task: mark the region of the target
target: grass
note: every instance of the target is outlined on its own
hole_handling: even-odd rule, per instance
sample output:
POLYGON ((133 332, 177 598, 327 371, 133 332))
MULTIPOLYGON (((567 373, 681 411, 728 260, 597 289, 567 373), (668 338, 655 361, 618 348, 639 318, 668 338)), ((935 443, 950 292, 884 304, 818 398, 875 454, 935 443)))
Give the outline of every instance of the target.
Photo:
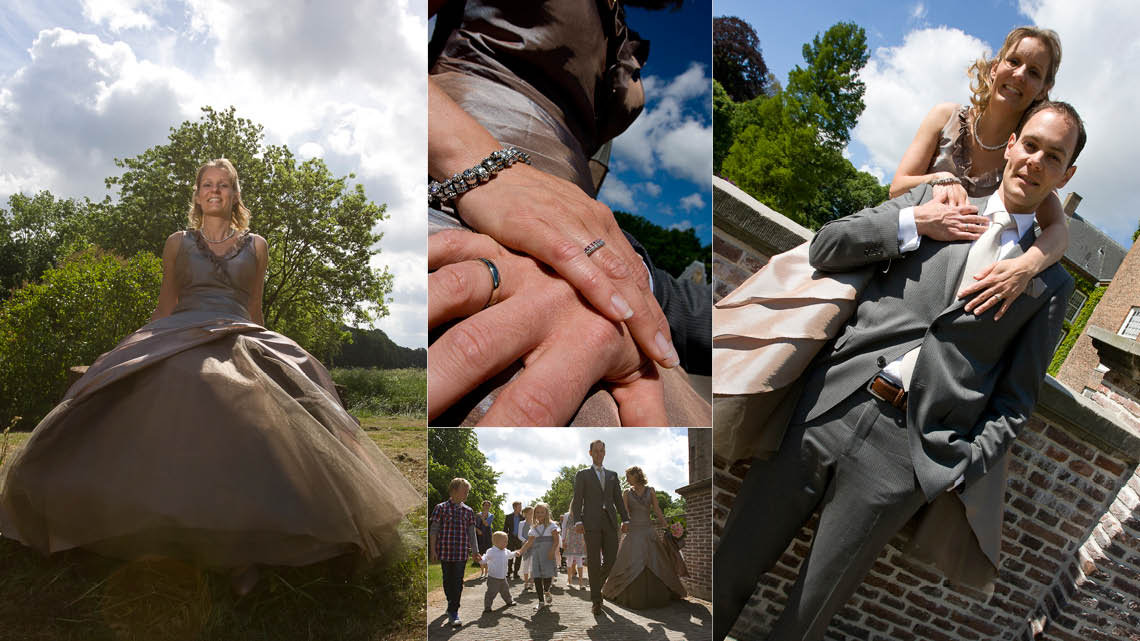
MULTIPOLYGON (((394 560, 366 565, 343 558, 300 568, 264 568, 252 593, 240 598, 233 593, 228 576, 172 560, 121 562, 76 549, 46 557, 7 538, 0 541, 0 638, 61 641, 200 640, 244 640, 261 641, 298 639, 423 640, 426 613, 424 578, 426 571, 426 509, 413 510, 401 526, 409 551, 394 560)), ((404 418, 362 418, 369 436, 426 497, 426 431, 422 420, 404 418)), ((27 441, 27 433, 10 433, 0 445, 10 455, 27 441)))
POLYGON ((426 396, 426 369, 418 368, 388 369, 362 368, 335 368, 330 372, 335 382, 342 388, 344 405, 357 417, 390 416, 402 416, 426 418, 427 407, 426 396))
MULTIPOLYGON (((431 592, 438 589, 442 588, 442 573, 441 566, 437 563, 428 565, 427 574, 427 592, 431 592)), ((471 566, 469 562, 466 568, 464 575, 464 580, 469 578, 478 574, 481 569, 477 566, 471 566)))

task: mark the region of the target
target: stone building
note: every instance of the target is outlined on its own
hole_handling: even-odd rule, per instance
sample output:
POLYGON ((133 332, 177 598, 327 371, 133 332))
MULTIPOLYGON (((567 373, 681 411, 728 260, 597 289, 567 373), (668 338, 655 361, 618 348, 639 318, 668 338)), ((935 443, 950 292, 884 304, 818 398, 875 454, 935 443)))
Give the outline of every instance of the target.
POLYGON ((707 601, 711 600, 712 572, 711 556, 712 552, 712 430, 708 428, 690 428, 688 432, 689 464, 689 484, 674 490, 686 500, 686 516, 687 526, 686 543, 683 552, 689 576, 682 580, 690 596, 707 601))

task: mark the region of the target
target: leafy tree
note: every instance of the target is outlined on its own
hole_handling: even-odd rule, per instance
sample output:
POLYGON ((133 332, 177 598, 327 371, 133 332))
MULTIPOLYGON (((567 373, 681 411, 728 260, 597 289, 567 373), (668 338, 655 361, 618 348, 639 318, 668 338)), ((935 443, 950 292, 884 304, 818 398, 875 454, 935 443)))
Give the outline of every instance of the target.
POLYGON ((0 305, 0 403, 0 424, 8 425, 14 416, 24 417, 17 427, 33 428, 62 396, 66 388, 68 367, 93 363, 95 358, 146 322, 156 305, 162 275, 161 260, 143 251, 127 261, 91 247, 64 259, 59 267, 46 270, 41 283, 29 285, 17 290, 0 305))
POLYGON ((202 119, 172 128, 168 143, 150 148, 136 157, 115 160, 123 174, 106 179, 107 187, 119 191, 116 203, 109 198, 92 206, 91 240, 101 247, 126 256, 142 250, 160 254, 166 236, 184 226, 198 166, 212 158, 227 157, 239 170, 243 201, 252 212, 251 230, 266 237, 270 252, 263 307, 267 327, 287 335, 313 353, 330 354, 347 336, 341 325, 346 319, 359 326, 386 315, 393 279, 387 270, 370 266, 383 234, 373 230, 385 217, 386 206, 369 201, 361 185, 348 185, 353 176, 335 177, 318 157, 300 163, 286 146, 264 145, 263 127, 236 115, 234 107, 221 111, 204 106, 202 119))
POLYGON ((60 255, 84 237, 88 203, 69 199, 58 199, 45 189, 32 197, 18 192, 9 197, 7 210, 0 209, 0 300, 7 298, 11 291, 27 283, 38 282, 45 270, 57 265, 60 255))
POLYGON ((721 84, 714 79, 713 86, 713 175, 720 175, 722 163, 732 145, 735 134, 733 126, 733 117, 736 107, 735 103, 721 84))
POLYGON ((825 145, 838 150, 849 142, 851 129, 864 109, 863 97, 865 85, 857 76, 869 58, 864 29, 853 23, 836 23, 821 36, 817 34, 811 43, 802 46, 806 68, 797 66, 790 72, 785 94, 794 100, 797 120, 803 124, 813 126, 819 133, 825 145))
POLYGON ((381 329, 363 329, 345 326, 340 329, 350 334, 350 340, 340 347, 339 355, 328 355, 323 361, 330 366, 345 367, 376 367, 384 369, 395 369, 411 367, 426 368, 427 362, 427 350, 423 348, 411 349, 397 345, 381 329))
POLYGON ((644 217, 621 211, 613 211, 614 215, 620 227, 636 238, 648 251, 656 266, 678 278, 693 261, 706 263, 706 279, 710 273, 708 265, 711 255, 711 246, 702 245, 694 229, 667 229, 653 223, 644 217))
POLYGON ((449 498, 448 487, 452 479, 459 477, 465 478, 473 485, 466 503, 478 511, 482 500, 490 500, 498 523, 503 515, 501 507, 505 495, 497 493, 497 481, 500 475, 490 467, 484 455, 478 448, 478 440, 472 428, 450 428, 428 430, 428 490, 429 508, 449 498))
POLYGON ((754 29, 745 20, 735 17, 715 17, 713 23, 713 68, 714 80, 720 83, 731 99, 738 102, 746 101, 764 95, 769 76, 769 72, 760 50, 759 39, 754 29))
POLYGON ((562 466, 558 474, 551 484, 551 488, 539 499, 550 506, 552 515, 558 518, 568 511, 573 498, 574 486, 574 478, 578 471, 585 469, 588 465, 562 466))

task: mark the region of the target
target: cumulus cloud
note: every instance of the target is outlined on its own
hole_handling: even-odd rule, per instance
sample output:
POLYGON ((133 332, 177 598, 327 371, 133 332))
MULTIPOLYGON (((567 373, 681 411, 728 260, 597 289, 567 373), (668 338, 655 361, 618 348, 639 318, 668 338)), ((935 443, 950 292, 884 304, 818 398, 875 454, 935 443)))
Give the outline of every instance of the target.
POLYGON ((693 228, 692 222, 688 220, 684 220, 677 223, 675 223, 669 226, 669 229, 677 230, 682 231, 693 228))
POLYGON ((651 182, 645 182, 640 185, 648 195, 654 198, 659 197, 662 191, 661 187, 655 183, 651 182))
POLYGON ((144 10, 159 8, 162 3, 149 0, 82 0, 82 12, 84 17, 97 24, 106 24, 111 31, 117 32, 129 29, 147 29, 155 26, 155 20, 144 10))
POLYGON ((598 195, 598 199, 604 203, 612 209, 619 209, 627 211, 635 211, 637 207, 632 189, 611 172, 606 178, 598 195))
POLYGON ((491 467, 501 474, 497 489, 506 495, 506 505, 515 500, 525 501, 540 498, 549 488, 561 466, 590 465, 589 443, 600 438, 606 443, 605 467, 623 474, 625 469, 633 465, 641 466, 654 489, 670 492, 676 498, 676 489, 688 484, 688 446, 687 431, 683 429, 654 429, 654 438, 646 439, 644 431, 615 429, 482 428, 476 430, 480 449, 486 456, 491 467))
POLYGON ((705 206, 705 202, 701 194, 697 193, 694 193, 682 198, 679 202, 682 209, 687 212, 696 209, 703 209, 705 206))
POLYGON ((643 81, 647 98, 647 107, 631 127, 614 141, 614 155, 648 178, 660 167, 673 177, 688 180, 699 185, 708 185, 711 180, 711 121, 708 104, 708 87, 712 84, 705 66, 694 62, 686 71, 667 82, 657 77, 646 77, 643 81))

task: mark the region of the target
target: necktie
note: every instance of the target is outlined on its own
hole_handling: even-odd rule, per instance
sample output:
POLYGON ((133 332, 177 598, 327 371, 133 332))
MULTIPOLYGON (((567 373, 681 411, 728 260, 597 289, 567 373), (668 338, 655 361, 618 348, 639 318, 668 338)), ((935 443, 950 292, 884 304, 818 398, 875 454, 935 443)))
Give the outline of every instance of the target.
MULTIPOLYGON (((1005 230, 1015 225, 1009 213, 1001 209, 993 213, 992 223, 970 247, 965 264, 958 286, 955 290, 955 295, 968 285, 975 282, 973 276, 996 261, 1002 242, 1002 236, 1005 230)), ((900 366, 900 375, 904 389, 909 391, 914 367, 921 347, 916 347, 903 356, 900 366)))
POLYGON ((605 486, 604 473, 604 469, 599 466, 594 468, 600 484, 600 485, 604 491, 605 486))

